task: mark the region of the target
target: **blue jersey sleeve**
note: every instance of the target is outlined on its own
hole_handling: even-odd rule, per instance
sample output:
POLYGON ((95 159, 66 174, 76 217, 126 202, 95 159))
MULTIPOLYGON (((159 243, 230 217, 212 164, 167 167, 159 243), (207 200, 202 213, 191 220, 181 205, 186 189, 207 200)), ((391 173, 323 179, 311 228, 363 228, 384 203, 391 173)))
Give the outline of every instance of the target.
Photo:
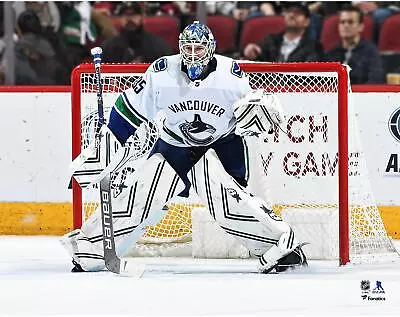
POLYGON ((137 128, 144 122, 155 120, 154 119, 156 112, 154 104, 154 93, 152 83, 152 69, 150 66, 143 76, 137 78, 130 88, 121 93, 117 98, 110 114, 108 126, 118 140, 123 144, 124 144, 129 137, 134 134, 137 128))
POLYGON ((121 144, 124 145, 126 141, 129 137, 135 133, 136 129, 134 126, 127 122, 127 120, 122 117, 116 110, 114 107, 111 111, 109 120, 108 127, 121 144))

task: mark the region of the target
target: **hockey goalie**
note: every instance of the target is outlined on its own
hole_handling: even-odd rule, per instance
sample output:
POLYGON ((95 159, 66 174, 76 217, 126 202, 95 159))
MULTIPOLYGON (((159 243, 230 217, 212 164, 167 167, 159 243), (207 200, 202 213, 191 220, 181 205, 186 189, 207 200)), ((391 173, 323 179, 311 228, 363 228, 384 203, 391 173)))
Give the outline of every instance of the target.
MULTIPOLYGON (((115 247, 119 256, 123 256, 129 246, 137 241, 144 232, 146 225, 155 225, 165 214, 168 201, 179 198, 184 201, 193 191, 197 194, 217 224, 228 234, 235 238, 259 259, 259 272, 266 273, 273 271, 281 272, 292 267, 308 264, 295 234, 289 225, 274 213, 270 205, 249 191, 248 182, 247 150, 244 135, 250 132, 267 132, 282 123, 283 117, 280 105, 276 97, 261 90, 252 90, 247 77, 236 62, 229 58, 215 54, 216 42, 209 28, 196 21, 184 29, 179 38, 180 54, 163 57, 152 63, 143 76, 136 80, 132 87, 121 93, 111 111, 107 126, 112 135, 121 145, 125 145, 136 132, 152 122, 161 114, 163 118, 159 137, 139 168, 135 162, 124 162, 128 165, 133 164, 131 169, 125 169, 123 188, 113 189, 125 194, 113 193, 112 200, 115 247)), ((74 271, 98 271, 105 267, 100 213, 98 209, 80 228, 67 234, 60 240, 73 259, 74 271)))

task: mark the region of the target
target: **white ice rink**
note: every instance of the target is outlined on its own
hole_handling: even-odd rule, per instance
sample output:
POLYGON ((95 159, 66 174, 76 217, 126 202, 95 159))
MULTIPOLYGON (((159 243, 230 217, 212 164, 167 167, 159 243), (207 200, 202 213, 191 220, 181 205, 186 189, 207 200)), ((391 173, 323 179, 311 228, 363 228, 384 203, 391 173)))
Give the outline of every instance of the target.
MULTIPOLYGON (((202 272, 179 274, 155 272, 144 273, 143 278, 121 277, 105 271, 98 273, 70 273, 71 265, 70 259, 55 237, 4 237, 0 238, 0 316, 83 316, 208 316, 395 316, 400 316, 400 262, 381 265, 357 266, 351 265, 340 269, 333 263, 312 261, 308 269, 285 274, 265 275, 246 273, 206 273, 202 272), (360 280, 370 280, 372 290, 376 284, 379 280, 385 292, 385 301, 370 301, 361 299, 360 280)), ((249 268, 253 263, 247 263, 243 268, 249 268)), ((206 267, 212 270, 214 266, 210 263, 206 267)))

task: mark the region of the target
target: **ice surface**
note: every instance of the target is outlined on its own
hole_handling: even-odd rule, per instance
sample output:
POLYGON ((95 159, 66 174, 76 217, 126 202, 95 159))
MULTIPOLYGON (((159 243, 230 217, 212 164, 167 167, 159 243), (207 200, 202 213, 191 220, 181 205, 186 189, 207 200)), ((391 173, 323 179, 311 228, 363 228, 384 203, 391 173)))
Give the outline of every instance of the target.
POLYGON ((241 269, 245 272, 254 271, 254 261, 236 262, 231 266, 208 260, 206 264, 192 263, 189 271, 183 259, 181 263, 168 264, 164 259, 163 265, 169 270, 146 272, 142 278, 122 277, 106 271, 95 273, 70 273, 71 265, 70 259, 56 237, 12 237, 2 236, 0 242, 0 316, 89 316, 231 316, 390 316, 400 316, 400 262, 375 265, 351 265, 339 268, 336 262, 312 261, 309 268, 285 274, 265 275, 251 273, 229 273, 241 269), (360 280, 370 280, 372 290, 375 286, 377 280, 382 282, 385 301, 370 301, 361 299, 360 280))

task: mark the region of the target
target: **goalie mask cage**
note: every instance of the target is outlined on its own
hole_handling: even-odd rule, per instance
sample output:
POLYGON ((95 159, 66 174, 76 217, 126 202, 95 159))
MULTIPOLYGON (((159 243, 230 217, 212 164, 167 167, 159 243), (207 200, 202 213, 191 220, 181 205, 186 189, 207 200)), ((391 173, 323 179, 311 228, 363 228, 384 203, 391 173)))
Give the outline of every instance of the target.
MULTIPOLYGON (((250 172, 250 188, 263 198, 271 202, 276 213, 294 215, 304 223, 322 222, 327 215, 336 221, 336 229, 332 232, 321 227, 319 235, 330 243, 340 263, 367 261, 393 255, 395 250, 386 232, 377 207, 374 201, 356 124, 354 110, 351 101, 347 67, 338 63, 245 63, 240 65, 249 78, 252 88, 265 90, 276 94, 280 100, 286 116, 286 122, 283 128, 287 134, 278 129, 264 139, 251 142, 250 152, 254 158, 253 168, 250 172)), ((72 156, 73 160, 95 138, 89 127, 87 122, 96 122, 96 87, 93 64, 81 64, 72 72, 72 156)), ((201 206, 194 201, 190 206, 170 205, 168 215, 155 227, 148 227, 146 234, 138 243, 162 244, 169 242, 183 243, 191 240, 191 213, 193 208, 201 206)), ((120 93, 131 86, 135 79, 146 71, 148 64, 104 64, 102 68, 103 94, 106 116, 120 93)), ((79 184, 73 179, 73 198, 74 228, 78 228, 97 207, 98 202, 86 198, 79 184)), ((307 240, 307 232, 314 231, 315 226, 305 230, 306 237, 299 237, 307 240)))

